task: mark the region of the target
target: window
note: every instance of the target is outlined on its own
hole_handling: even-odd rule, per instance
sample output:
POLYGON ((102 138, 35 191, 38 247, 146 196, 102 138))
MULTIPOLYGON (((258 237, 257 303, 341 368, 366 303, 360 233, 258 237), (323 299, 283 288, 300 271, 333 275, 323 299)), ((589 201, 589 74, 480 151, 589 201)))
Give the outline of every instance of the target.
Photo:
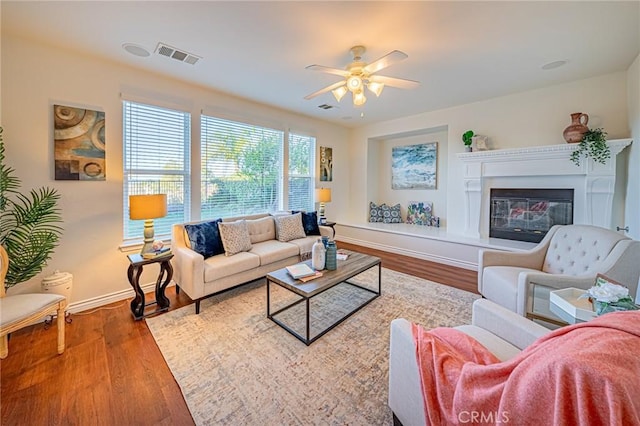
POLYGON ((291 134, 285 140, 285 133, 280 130, 202 115, 201 120, 201 133, 202 219, 211 219, 257 213, 272 212, 283 209, 312 210, 315 178, 314 171, 315 138, 306 136, 291 134))
POLYGON ((201 171, 202 181, 201 218, 207 219, 276 211, 280 209, 282 194, 282 173, 283 131, 266 128, 202 115, 201 120, 201 171))
POLYGON ((170 237, 172 224, 188 221, 190 217, 189 209, 190 203, 190 113, 127 101, 123 101, 123 149, 124 239, 140 239, 143 234, 143 220, 129 220, 129 195, 167 193, 167 216, 154 220, 155 239, 165 239, 170 237))
POLYGON ((312 211, 314 206, 314 189, 315 179, 314 174, 315 154, 315 138, 307 136, 298 135, 290 133, 288 140, 288 159, 289 163, 288 184, 288 210, 301 210, 312 211))

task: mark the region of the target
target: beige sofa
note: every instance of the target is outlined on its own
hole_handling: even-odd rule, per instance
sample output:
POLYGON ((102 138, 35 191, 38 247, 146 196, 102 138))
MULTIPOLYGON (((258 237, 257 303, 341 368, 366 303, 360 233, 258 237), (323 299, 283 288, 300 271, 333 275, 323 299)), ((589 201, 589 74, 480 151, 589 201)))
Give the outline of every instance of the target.
MULTIPOLYGON (((252 246, 251 250, 242 252, 229 256, 218 254, 205 259, 202 255, 192 249, 184 225, 204 223, 209 221, 199 221, 173 225, 172 234, 172 251, 174 255, 172 262, 174 270, 173 278, 177 286, 196 302, 196 313, 199 313, 201 300, 220 292, 265 276, 269 272, 300 262, 301 256, 311 252, 312 245, 320 236, 312 235, 286 242, 277 241, 274 217, 268 214, 237 217, 223 219, 224 222, 246 221, 252 246)), ((319 226, 322 236, 333 237, 333 232, 330 227, 319 226)))
MULTIPOLYGON (((428 424, 425 415, 420 376, 416 359, 416 347, 411 329, 411 323, 405 319, 400 318, 392 321, 390 333, 389 386, 388 404, 394 414, 394 423, 406 426, 422 426, 428 424)), ((455 328, 472 337, 488 349, 502 362, 514 357, 538 338, 550 332, 550 330, 486 299, 478 299, 473 303, 472 325, 463 325, 455 328)))

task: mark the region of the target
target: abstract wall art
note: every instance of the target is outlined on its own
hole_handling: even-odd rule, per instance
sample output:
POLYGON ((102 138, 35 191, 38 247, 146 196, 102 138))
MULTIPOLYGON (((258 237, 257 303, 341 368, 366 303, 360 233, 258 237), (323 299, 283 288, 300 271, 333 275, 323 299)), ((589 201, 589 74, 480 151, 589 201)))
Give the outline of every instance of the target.
POLYGON ((319 173, 319 181, 332 181, 332 148, 320 146, 319 173))
POLYGON ((105 160, 105 112, 59 105, 54 105, 54 142, 55 180, 65 180, 102 181, 106 179, 105 160))
POLYGON ((392 147, 392 189, 436 189, 437 183, 437 142, 405 146, 392 147))

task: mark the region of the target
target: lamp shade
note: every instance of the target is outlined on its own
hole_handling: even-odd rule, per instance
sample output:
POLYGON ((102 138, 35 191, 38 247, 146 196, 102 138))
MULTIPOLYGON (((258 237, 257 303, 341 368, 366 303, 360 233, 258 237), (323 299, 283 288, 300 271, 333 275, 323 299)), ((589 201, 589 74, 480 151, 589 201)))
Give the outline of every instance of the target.
POLYGON ((158 218, 166 216, 167 212, 167 201, 166 194, 153 194, 151 195, 133 195, 129 196, 129 218, 133 220, 144 220, 158 218))
POLYGON ((331 200, 331 189, 329 188, 317 188, 316 191, 316 200, 319 202, 330 202, 331 200))

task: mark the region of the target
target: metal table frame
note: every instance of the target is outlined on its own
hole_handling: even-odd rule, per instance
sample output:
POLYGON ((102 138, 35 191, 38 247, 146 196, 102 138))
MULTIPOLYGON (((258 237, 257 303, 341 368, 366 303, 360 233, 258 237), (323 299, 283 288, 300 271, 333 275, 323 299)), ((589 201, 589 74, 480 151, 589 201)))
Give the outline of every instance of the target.
POLYGON ((378 292, 348 281, 348 279, 365 271, 358 272, 345 280, 328 286, 321 291, 310 296, 298 293, 291 290, 270 279, 268 274, 266 278, 267 286, 267 317, 304 343, 308 346, 315 341, 334 328, 375 299, 381 295, 381 261, 365 269, 368 270, 378 265, 378 292), (314 297, 342 283, 348 284, 374 294, 372 298, 363 303, 312 338, 310 335, 310 300, 314 297), (274 316, 303 302, 306 304, 306 337, 302 336, 274 316), (271 308, 270 303, 270 286, 272 282, 277 285, 301 297, 302 298, 274 312, 270 312, 271 308))

